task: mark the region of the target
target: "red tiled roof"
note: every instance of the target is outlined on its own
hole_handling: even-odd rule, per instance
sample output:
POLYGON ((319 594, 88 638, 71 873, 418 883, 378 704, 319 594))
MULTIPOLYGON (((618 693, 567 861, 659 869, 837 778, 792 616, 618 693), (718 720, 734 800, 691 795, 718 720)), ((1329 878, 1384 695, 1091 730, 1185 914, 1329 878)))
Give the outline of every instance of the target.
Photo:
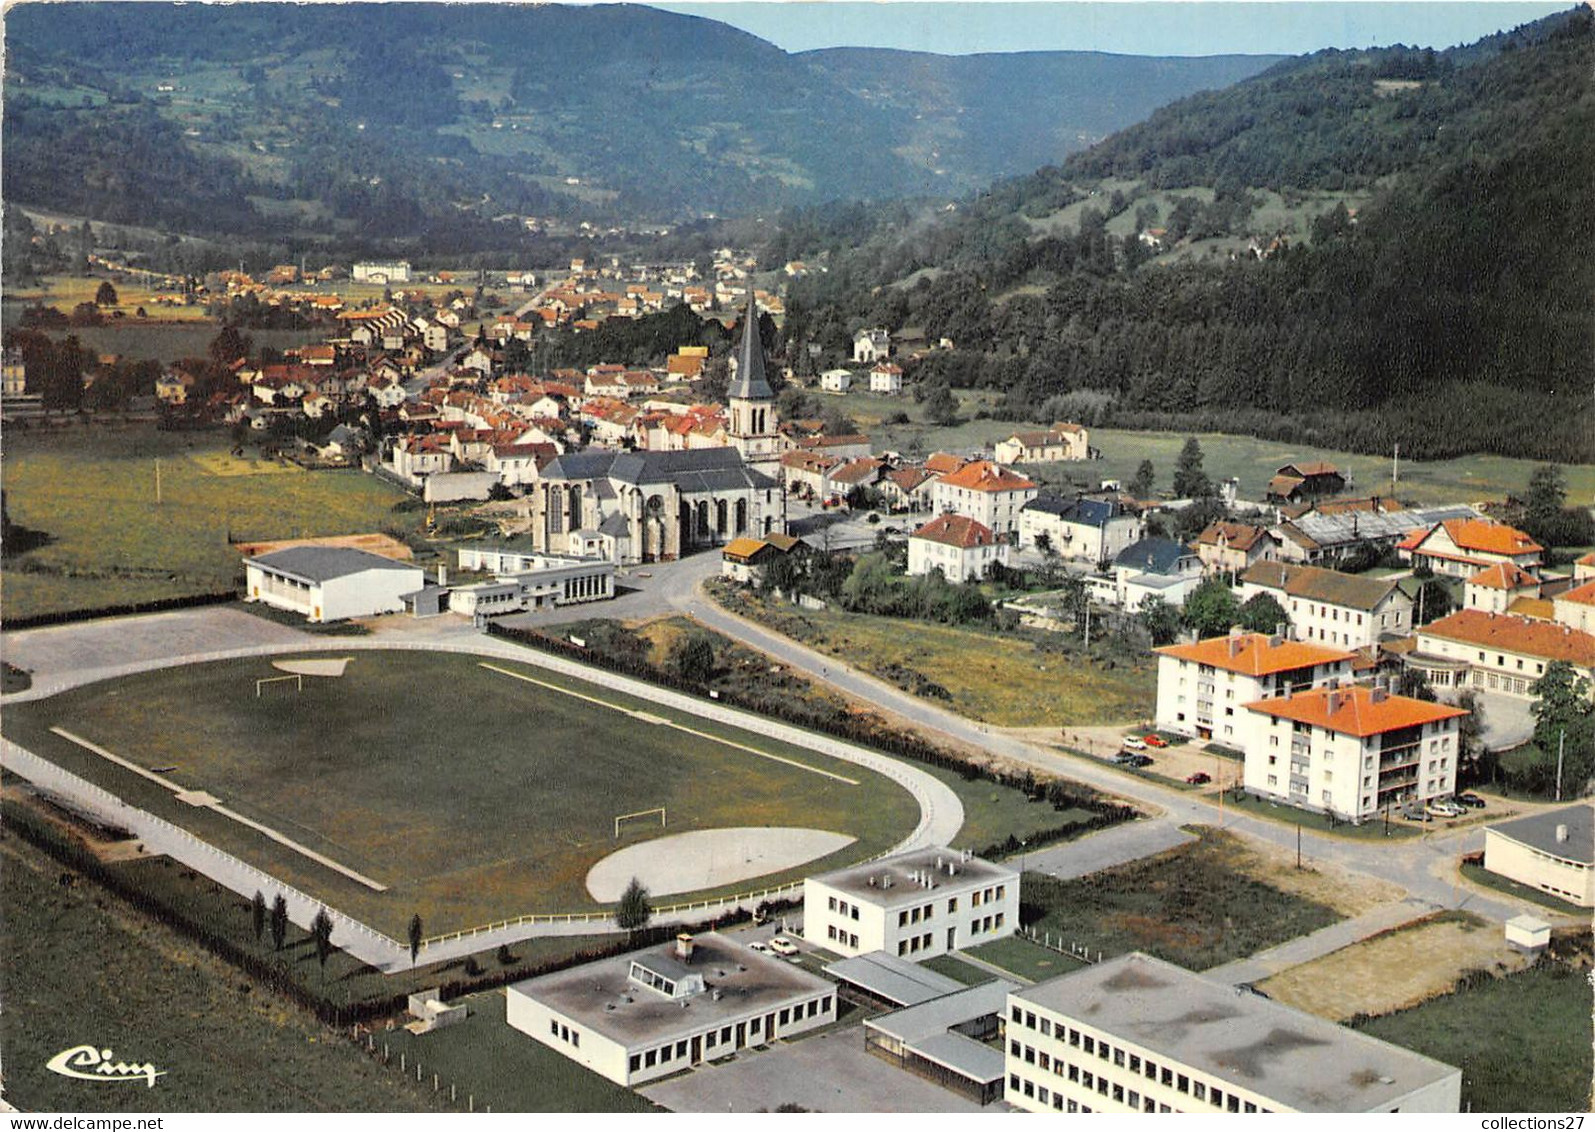
POLYGON ((942 476, 940 482, 953 487, 984 492, 997 492, 1035 489, 1037 485, 1032 481, 992 462, 981 460, 968 464, 954 472, 942 476))
POLYGON ((1261 538, 1269 534, 1265 528, 1240 523, 1224 521, 1215 521, 1202 531, 1196 540, 1197 544, 1218 546, 1221 538, 1231 548, 1242 551, 1247 551, 1261 538))
POLYGON ((1248 709, 1276 717, 1330 729, 1342 734, 1364 737, 1464 716, 1470 713, 1459 708, 1397 695, 1393 696, 1374 689, 1359 686, 1339 689, 1322 689, 1246 704, 1248 709))
POLYGON ((1595 605, 1595 581, 1591 581, 1558 595, 1554 600, 1571 602, 1586 605, 1595 605))
POLYGON ((1562 660, 1586 667, 1595 666, 1595 636, 1560 624, 1477 610, 1464 610, 1447 616, 1417 630, 1418 637, 1431 636, 1489 649, 1496 649, 1552 660, 1562 660))
POLYGON ((916 529, 911 537, 924 539, 964 549, 995 544, 995 536, 991 529, 968 517, 954 514, 944 514, 916 529))
POLYGON ((1454 544, 1460 549, 1505 555, 1514 555, 1538 552, 1544 549, 1531 538, 1523 532, 1507 525, 1483 520, 1463 520, 1447 520, 1441 524, 1454 544))
POLYGON ((1254 677, 1355 659, 1351 651, 1287 639, 1275 644, 1269 636, 1257 632, 1205 639, 1196 643, 1161 647, 1153 651, 1160 654, 1254 677))
POLYGON ((1532 574, 1512 563, 1498 563, 1469 578, 1466 584, 1504 590, 1514 590, 1540 586, 1540 580, 1532 574))

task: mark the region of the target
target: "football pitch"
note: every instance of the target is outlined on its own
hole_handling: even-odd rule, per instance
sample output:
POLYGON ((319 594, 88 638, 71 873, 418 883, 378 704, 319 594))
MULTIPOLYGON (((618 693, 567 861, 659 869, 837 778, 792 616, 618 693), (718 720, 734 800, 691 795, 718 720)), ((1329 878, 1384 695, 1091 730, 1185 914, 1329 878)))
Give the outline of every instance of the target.
MULTIPOLYGON (((920 806, 905 788, 863 767, 527 665, 448 653, 358 650, 339 677, 314 676, 256 684, 285 674, 266 657, 172 668, 94 684, 7 709, 3 731, 18 744, 385 933, 400 939, 418 912, 429 936, 526 914, 601 910, 584 883, 591 866, 618 849, 662 836, 725 827, 814 827, 855 838, 848 846, 808 864, 712 891, 747 892, 883 852, 915 829, 920 806), (664 806, 669 822, 629 821, 615 837, 616 816, 664 806)), ((667 904, 712 894, 706 891, 655 900, 667 904)))

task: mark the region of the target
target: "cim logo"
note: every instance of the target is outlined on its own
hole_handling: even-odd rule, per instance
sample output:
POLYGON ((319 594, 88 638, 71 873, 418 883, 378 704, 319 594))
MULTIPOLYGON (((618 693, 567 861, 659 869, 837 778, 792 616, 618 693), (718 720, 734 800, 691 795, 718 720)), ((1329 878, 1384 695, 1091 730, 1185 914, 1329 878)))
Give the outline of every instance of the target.
POLYGON ((115 1082, 145 1080, 151 1089, 155 1086, 157 1077, 164 1075, 166 1071, 158 1070, 150 1063, 128 1063, 114 1060, 113 1050, 89 1045, 79 1045, 60 1052, 47 1062, 46 1069, 63 1076, 81 1080, 101 1082, 115 1082))

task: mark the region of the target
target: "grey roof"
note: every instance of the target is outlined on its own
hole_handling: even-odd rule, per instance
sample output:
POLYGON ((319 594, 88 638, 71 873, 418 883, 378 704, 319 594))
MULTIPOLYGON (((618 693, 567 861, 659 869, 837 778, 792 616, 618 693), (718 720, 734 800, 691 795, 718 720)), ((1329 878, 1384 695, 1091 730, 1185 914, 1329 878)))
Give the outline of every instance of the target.
POLYGON ((1496 833, 1555 857, 1588 865, 1595 864, 1595 808, 1587 801, 1557 810, 1546 811, 1502 822, 1488 827, 1488 831, 1496 833), (1558 842, 1556 835, 1558 826, 1565 826, 1568 834, 1566 842, 1558 842))
POLYGON ((1148 537, 1131 544, 1118 554, 1114 560, 1114 565, 1157 574, 1175 574, 1182 559, 1194 557, 1194 552, 1180 543, 1157 537, 1148 537))
POLYGON ((553 480, 612 480, 633 485, 676 484, 683 492, 733 490, 739 488, 769 489, 776 486, 775 481, 744 463, 740 452, 730 446, 692 450, 623 452, 609 449, 591 448, 557 457, 542 470, 542 478, 553 480))
POLYGON ((961 853, 944 848, 928 847, 884 859, 866 862, 808 879, 878 907, 891 908, 921 904, 938 890, 944 895, 997 883, 1020 883, 1017 870, 976 857, 965 859, 961 853), (926 887, 917 877, 927 877, 932 887, 926 887))
POLYGON ((744 319, 743 335, 737 356, 737 378, 728 391, 728 398, 752 400, 773 400, 775 395, 766 378, 764 353, 759 331, 759 321, 756 300, 750 286, 746 315, 744 319))
POLYGON ((619 539, 629 537, 630 533, 630 523, 624 514, 617 511, 605 517, 598 526, 598 533, 619 539))
POLYGON ((722 1019, 730 1020, 772 1010, 834 988, 833 984, 777 957, 760 954, 715 932, 697 936, 690 967, 704 975, 707 991, 684 999, 671 999, 630 982, 628 974, 632 960, 646 960, 650 968, 669 958, 669 944, 622 954, 513 984, 505 993, 524 995, 628 1048, 702 1030, 722 1019))
POLYGON ((1335 546, 1367 540, 1395 540, 1420 527, 1430 527, 1445 520, 1477 518, 1479 513, 1466 504, 1440 507, 1420 508, 1386 512, 1351 512, 1328 514, 1312 511, 1292 520, 1298 529, 1320 545, 1335 546))
POLYGON ((996 979, 977 986, 961 988, 936 998, 866 1021, 866 1027, 894 1037, 919 1055, 955 1071, 966 1078, 984 1083, 1001 1079, 1004 1072, 1004 1056, 1001 1048, 986 1045, 963 1034, 953 1032, 953 1028, 986 1016, 1005 1012, 1008 993, 1019 989, 1019 983, 996 979))
POLYGON ((960 990, 963 985, 956 980, 883 951, 876 951, 832 963, 824 968, 824 974, 838 981, 852 984, 877 997, 902 1006, 911 1006, 960 990))
POLYGON ((1195 1072, 1267 1097, 1296 1111, 1349 1113, 1387 1107, 1413 1092, 1460 1073, 1459 1069, 1138 952, 1134 952, 1015 992, 1013 998, 1059 1013, 1086 1029, 1092 1029, 1179 1062, 1195 1072))
POLYGON ((421 568, 411 563, 399 561, 353 548, 321 546, 301 546, 287 548, 244 560, 275 572, 289 575, 308 583, 319 583, 372 570, 411 571, 421 575, 421 568))
POLYGON ((1396 578, 1348 574, 1310 565, 1298 565, 1275 561, 1259 561, 1241 574, 1241 581, 1280 591, 1287 597, 1300 597, 1340 606, 1364 610, 1373 610, 1400 586, 1396 578))
POLYGON ((1054 496, 1042 495, 1026 503, 1021 510, 1042 512, 1054 515, 1068 522, 1098 528, 1103 527, 1110 519, 1124 515, 1123 507, 1117 503, 1082 498, 1064 499, 1054 496))

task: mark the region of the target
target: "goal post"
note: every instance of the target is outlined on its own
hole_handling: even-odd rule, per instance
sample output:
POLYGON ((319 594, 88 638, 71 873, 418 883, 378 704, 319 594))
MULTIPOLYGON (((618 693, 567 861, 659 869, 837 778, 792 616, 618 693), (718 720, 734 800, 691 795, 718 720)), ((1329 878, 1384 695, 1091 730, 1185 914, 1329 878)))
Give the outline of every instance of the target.
POLYGON ((288 682, 293 682, 295 692, 302 692, 303 684, 303 674, 298 674, 262 678, 255 680, 256 697, 260 698, 263 693, 263 686, 288 682))
POLYGON ((618 839, 621 835, 621 829, 622 823, 633 819, 647 818, 656 815, 660 818, 660 828, 667 828, 667 816, 665 806, 619 815, 614 818, 614 837, 618 839))

